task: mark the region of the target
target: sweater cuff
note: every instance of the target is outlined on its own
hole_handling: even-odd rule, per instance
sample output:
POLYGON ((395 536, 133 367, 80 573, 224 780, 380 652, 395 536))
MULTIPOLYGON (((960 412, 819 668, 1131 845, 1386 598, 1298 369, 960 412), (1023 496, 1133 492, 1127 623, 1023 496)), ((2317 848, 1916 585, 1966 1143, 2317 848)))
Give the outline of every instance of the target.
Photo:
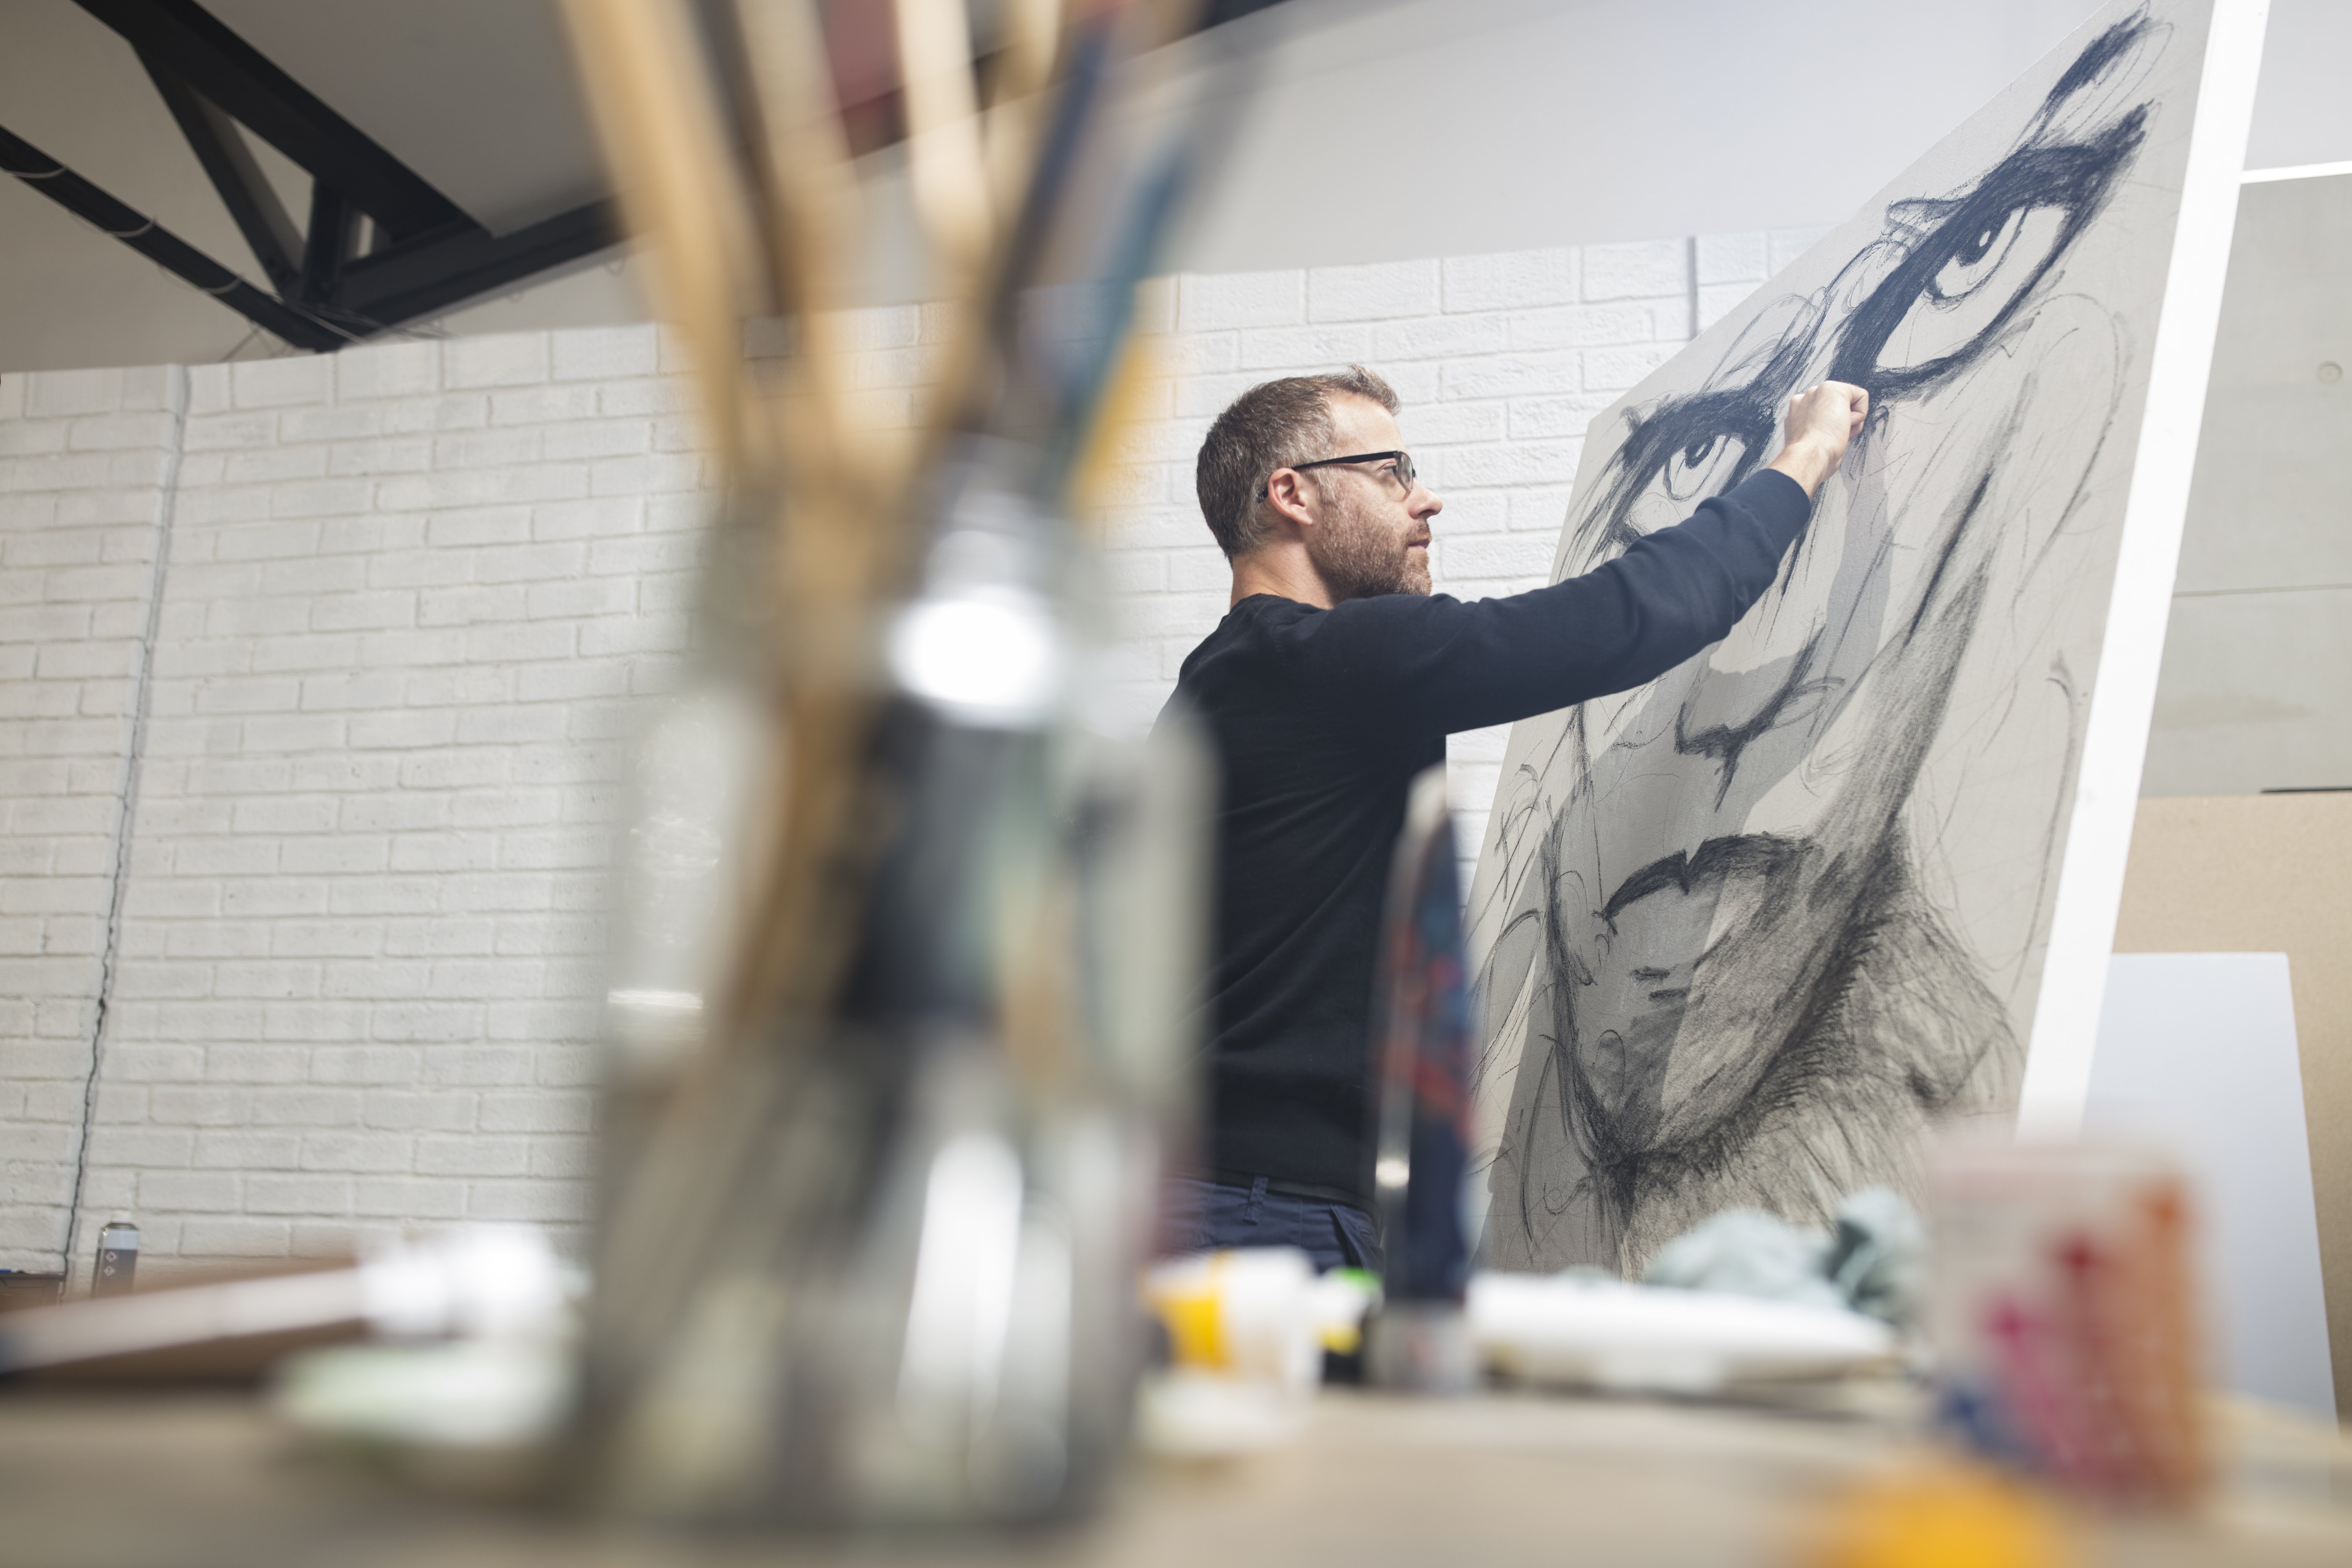
POLYGON ((1777 469, 1764 468, 1744 479, 1726 499, 1735 499, 1775 531, 1793 539, 1809 520, 1814 504, 1801 483, 1777 469))

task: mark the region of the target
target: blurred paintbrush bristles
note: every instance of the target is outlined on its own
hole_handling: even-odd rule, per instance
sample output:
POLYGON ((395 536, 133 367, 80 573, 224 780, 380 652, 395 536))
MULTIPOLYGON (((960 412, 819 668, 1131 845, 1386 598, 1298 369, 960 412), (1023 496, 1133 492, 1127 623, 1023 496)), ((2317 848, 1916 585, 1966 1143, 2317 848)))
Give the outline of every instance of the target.
POLYGON ((572 39, 609 163, 614 169, 631 230, 655 239, 646 248, 648 276, 658 314, 684 335, 690 348, 706 416, 721 461, 730 474, 742 474, 755 460, 737 336, 753 275, 746 208, 690 20, 680 7, 656 0, 566 0, 572 39))
MULTIPOLYGON (((1121 1176, 1102 1176, 1084 1128, 1149 1121, 1177 1051, 1191 895, 1129 900, 1166 933, 1105 958, 1082 941, 1118 873, 1087 883, 1053 803, 1075 787, 1056 680, 980 716, 909 672, 904 633, 926 613, 1006 617, 1052 661, 1075 662, 1061 619, 1073 583, 1068 509, 1098 492, 1121 441, 1109 428, 1154 371, 1127 339, 1134 289, 1224 121, 1212 94, 1147 132, 1113 123, 1113 72, 1190 21, 1185 0, 1003 0, 980 67, 962 0, 563 0, 591 102, 661 317, 685 349, 727 493, 709 598, 728 679, 751 689, 770 756, 740 838, 733 909, 700 994, 700 1047, 627 1083, 609 1131, 586 1416, 614 1505, 665 1517, 776 1517, 980 1507, 981 1480, 864 1478, 848 1405, 914 1398, 930 1319, 877 1295, 873 1271, 931 1232, 903 1231, 930 1145, 961 1126, 1013 1171, 1024 1268, 1045 1268, 1077 1326, 1020 1389, 1073 1388, 1054 1418, 1070 1445, 1031 1502, 994 1493, 985 1508, 1017 1515, 1087 1491, 1118 1410, 1126 1311, 1121 1176), (887 13, 895 34, 907 182, 929 287, 923 336, 934 379, 909 419, 878 417, 858 384, 856 318, 870 235, 825 23, 862 23, 887 13), (863 1363, 898 1310, 909 1372, 863 1363), (747 353, 747 334, 780 343, 781 354, 747 353)), ((991 1416, 992 1392, 951 1441, 935 1432, 902 1453, 1005 1443, 1028 1416, 991 1416)), ((1142 809, 1103 783, 1104 846, 1142 809)), ((1005 645, 962 642, 955 658, 985 668, 1005 645)), ((1160 767, 1166 802, 1191 787, 1187 767, 1160 767)))
POLYGON ((895 10, 902 70, 910 177, 917 208, 952 294, 970 294, 984 264, 994 217, 982 153, 982 126, 971 69, 971 41, 962 0, 896 0, 895 10))
POLYGON ((962 0, 895 0, 911 190, 930 258, 933 293, 947 305, 946 374, 910 431, 857 416, 846 319, 866 227, 813 0, 739 0, 732 12, 743 58, 741 134, 730 135, 722 93, 682 0, 565 0, 590 98, 635 232, 644 237, 656 310, 682 334, 736 515, 763 532, 773 615, 763 617, 786 751, 765 863, 750 876, 742 954, 714 1002, 711 1038, 724 1049, 769 1020, 821 1011, 845 954, 860 856, 875 838, 855 823, 874 700, 875 615, 911 569, 915 478, 971 406, 987 359, 983 300, 1028 171, 1060 40, 1062 0, 1019 0, 1011 5, 985 117, 973 83, 971 41, 962 0), (791 352, 759 377, 742 349, 744 321, 772 310, 787 322, 791 352))

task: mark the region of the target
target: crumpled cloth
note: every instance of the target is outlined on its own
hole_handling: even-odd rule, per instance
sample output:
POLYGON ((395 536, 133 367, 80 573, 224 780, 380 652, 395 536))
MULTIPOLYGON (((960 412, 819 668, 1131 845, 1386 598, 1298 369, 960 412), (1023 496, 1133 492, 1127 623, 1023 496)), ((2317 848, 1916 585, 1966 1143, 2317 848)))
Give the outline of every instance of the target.
POLYGON ((1891 1190, 1879 1185, 1855 1193, 1840 1204, 1833 1233, 1797 1226, 1759 1209, 1737 1208, 1722 1211, 1656 1251, 1644 1271, 1644 1283, 1723 1292, 1849 1310, 1900 1325, 1913 1321, 1924 1299, 1928 1253, 1925 1228, 1910 1205, 1891 1190))

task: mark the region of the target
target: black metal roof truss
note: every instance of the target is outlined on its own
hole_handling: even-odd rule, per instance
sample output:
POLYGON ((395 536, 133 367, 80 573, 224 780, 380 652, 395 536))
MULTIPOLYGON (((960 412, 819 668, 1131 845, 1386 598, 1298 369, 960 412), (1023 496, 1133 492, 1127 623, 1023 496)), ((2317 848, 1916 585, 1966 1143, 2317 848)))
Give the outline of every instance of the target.
POLYGON ((0 128, 0 170, 13 174, 288 342, 314 351, 331 351, 591 255, 620 238, 610 202, 593 202, 512 234, 494 236, 406 165, 331 109, 192 0, 76 0, 131 43, 272 287, 258 288, 17 137, 0 128), (299 232, 236 127, 241 124, 305 170, 313 179, 308 222, 299 232))

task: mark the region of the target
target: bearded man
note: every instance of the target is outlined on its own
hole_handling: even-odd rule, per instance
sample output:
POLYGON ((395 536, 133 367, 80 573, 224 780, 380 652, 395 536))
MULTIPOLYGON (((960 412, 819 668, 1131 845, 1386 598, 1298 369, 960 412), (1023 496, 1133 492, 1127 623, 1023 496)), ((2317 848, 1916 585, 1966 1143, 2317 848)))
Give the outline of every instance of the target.
POLYGON ((1219 757, 1214 956, 1207 1002, 1213 1058, 1205 1169, 1172 1183, 1160 1240, 1172 1249, 1283 1245, 1303 1247, 1319 1267, 1377 1267, 1381 1248, 1370 1205, 1366 1093, 1375 952, 1391 858, 1414 776, 1444 760, 1446 734, 1516 721, 1644 684, 1722 638, 1772 583, 1868 409, 1861 388, 1827 382, 1790 401, 1782 450, 1770 466, 1589 574, 1518 595, 1466 603, 1433 592, 1428 552, 1441 500, 1421 483, 1399 435, 1397 394, 1378 375, 1358 365, 1338 374, 1281 379, 1249 389, 1217 418, 1199 452, 1195 483, 1205 520, 1233 568, 1230 613, 1185 660, 1171 709, 1188 709, 1213 737, 1219 757))

